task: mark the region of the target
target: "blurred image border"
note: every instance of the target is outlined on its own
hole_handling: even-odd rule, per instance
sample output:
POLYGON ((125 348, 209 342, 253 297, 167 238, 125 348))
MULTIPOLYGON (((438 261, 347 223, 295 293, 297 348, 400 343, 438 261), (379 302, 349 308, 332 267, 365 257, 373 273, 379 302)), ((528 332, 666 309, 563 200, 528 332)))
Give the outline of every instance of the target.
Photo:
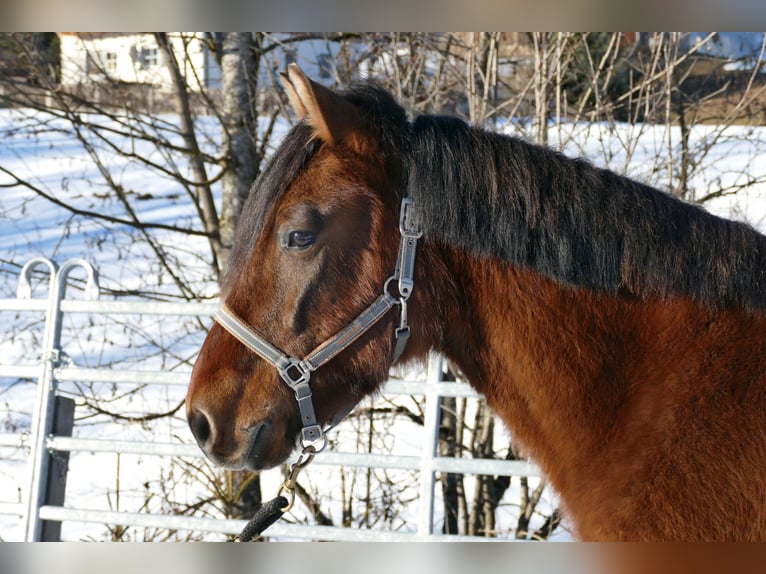
POLYGON ((684 31, 708 29, 735 31, 750 31, 766 28, 766 4, 759 0, 633 0, 617 2, 612 0, 474 0, 467 2, 456 0, 390 0, 383 2, 360 0, 288 0, 277 2, 265 0, 206 2, 202 0, 136 0, 127 3, 110 0, 5 0, 0 3, 0 26, 6 31, 69 31, 204 30, 228 31, 250 29, 277 31, 479 31, 684 31))
MULTIPOLYGON (((169 0, 160 3, 138 0, 129 3, 93 0, 0 0, 0 20, 3 31, 66 30, 85 31, 262 29, 285 31, 480 30, 532 31, 549 30, 687 30, 712 28, 735 31, 766 29, 766 4, 760 0, 692 0, 616 2, 612 0, 548 0, 522 1, 474 0, 467 2, 429 0, 376 2, 308 0, 234 2, 212 2, 169 0)), ((0 573, 21 574, 55 571, 59 574, 133 574, 137 572, 199 574, 211 572, 299 572, 307 568, 313 574, 354 572, 440 574, 508 572, 563 573, 632 572, 745 572, 763 565, 766 551, 762 546, 738 545, 614 545, 555 543, 458 544, 454 543, 332 543, 287 543, 242 545, 225 543, 165 544, 46 544, 0 543, 0 573)))
POLYGON ((546 574, 669 574, 735 572, 743 574, 762 571, 766 550, 762 545, 731 544, 691 545, 662 544, 480 543, 355 543, 308 544, 287 542, 242 544, 230 543, 158 544, 44 544, 7 543, 0 545, 0 571, 10 574, 36 574, 52 570, 60 574, 134 574, 143 570, 159 574, 167 571, 182 574, 296 572, 309 571, 313 574, 339 574, 363 572, 367 574, 451 574, 507 572, 546 574))

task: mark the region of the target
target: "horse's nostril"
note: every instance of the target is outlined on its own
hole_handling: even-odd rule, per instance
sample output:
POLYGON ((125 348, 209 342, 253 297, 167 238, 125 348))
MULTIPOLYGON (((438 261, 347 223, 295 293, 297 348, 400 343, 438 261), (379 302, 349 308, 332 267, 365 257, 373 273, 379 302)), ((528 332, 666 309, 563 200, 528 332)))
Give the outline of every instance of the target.
POLYGON ((188 420, 190 428, 198 443, 202 446, 206 444, 212 435, 212 429, 211 424, 207 416, 202 410, 194 409, 190 414, 188 420))

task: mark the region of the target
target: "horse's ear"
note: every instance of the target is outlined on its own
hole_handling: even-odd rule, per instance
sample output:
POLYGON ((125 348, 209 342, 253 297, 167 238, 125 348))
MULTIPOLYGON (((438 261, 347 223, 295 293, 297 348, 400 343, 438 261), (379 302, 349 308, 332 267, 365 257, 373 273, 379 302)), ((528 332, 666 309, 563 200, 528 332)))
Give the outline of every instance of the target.
POLYGON ((327 88, 310 80, 296 63, 290 63, 287 73, 282 73, 285 89, 290 103, 299 119, 306 119, 307 123, 314 129, 317 136, 323 141, 332 145, 340 145, 359 149, 361 142, 362 122, 358 109, 344 98, 327 88))
POLYGON ((307 114, 307 110, 295 89, 289 77, 288 73, 282 71, 281 74, 284 86, 290 105, 297 116, 298 120, 302 120, 307 114))

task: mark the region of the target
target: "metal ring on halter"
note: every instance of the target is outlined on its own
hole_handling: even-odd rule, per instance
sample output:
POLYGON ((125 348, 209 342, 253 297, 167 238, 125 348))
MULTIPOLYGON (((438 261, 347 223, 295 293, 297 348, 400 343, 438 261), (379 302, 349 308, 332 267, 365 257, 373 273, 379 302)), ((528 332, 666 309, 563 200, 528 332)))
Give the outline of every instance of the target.
POLYGON ((396 297, 396 295, 395 295, 389 291, 389 286, 392 281, 398 281, 398 277, 395 273, 394 275, 392 275, 384 282, 383 291, 384 294, 388 293, 393 296, 396 297))
MULTIPOLYGON (((326 448, 328 444, 328 440, 325 431, 330 429, 325 429, 319 437, 315 439, 310 442, 301 439, 301 445, 303 448, 302 454, 308 449, 313 449, 312 456, 321 452, 326 448), (321 446, 315 446, 318 442, 321 446)), ((305 462, 302 466, 304 466, 309 462, 305 462)))
POLYGON ((384 295, 387 294, 396 299, 397 303, 402 300, 408 300, 410 295, 401 293, 398 287, 398 284, 401 278, 396 274, 389 277, 385 282, 383 287, 383 291, 384 295), (393 282, 397 283, 397 289, 395 293, 390 290, 389 285, 393 282))

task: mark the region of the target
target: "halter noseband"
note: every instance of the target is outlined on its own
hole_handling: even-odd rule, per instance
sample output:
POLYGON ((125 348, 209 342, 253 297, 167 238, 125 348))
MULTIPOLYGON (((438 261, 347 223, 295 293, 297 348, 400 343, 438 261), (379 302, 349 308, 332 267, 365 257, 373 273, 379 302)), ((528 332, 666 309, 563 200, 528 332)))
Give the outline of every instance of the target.
POLYGON ((301 445, 305 448, 312 442, 323 441, 315 451, 321 451, 326 443, 325 431, 339 422, 349 411, 342 412, 332 420, 327 429, 323 429, 317 422, 309 384, 311 373, 346 349, 381 319, 396 305, 400 305, 400 325, 394 331, 396 342, 392 364, 402 355, 411 331, 407 319, 407 301, 412 293, 417 240, 423 235, 412 215, 412 200, 406 196, 401 202, 399 228, 401 237, 396 267, 393 275, 386 280, 382 294, 343 329, 320 345, 302 359, 291 357, 267 341, 222 302, 214 318, 223 328, 249 349, 276 368, 285 384, 294 391, 302 421, 301 445), (389 291, 389 284, 396 280, 399 296, 394 296, 389 291))

